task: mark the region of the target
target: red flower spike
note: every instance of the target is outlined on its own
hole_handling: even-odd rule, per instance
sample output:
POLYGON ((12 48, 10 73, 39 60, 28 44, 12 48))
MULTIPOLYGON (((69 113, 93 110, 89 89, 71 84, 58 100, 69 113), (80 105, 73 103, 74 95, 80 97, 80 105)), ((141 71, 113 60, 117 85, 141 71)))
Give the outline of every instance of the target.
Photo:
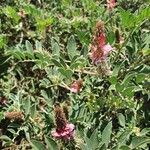
POLYGON ((96 25, 96 27, 95 34, 94 34, 92 43, 91 48, 90 59, 91 57, 92 63, 93 63, 97 65, 99 63, 105 60, 107 57, 109 53, 112 49, 112 47, 108 44, 106 44, 106 36, 104 30, 104 23, 102 22, 98 22, 96 25))
POLYGON ((106 43, 106 37, 104 33, 101 33, 98 38, 98 41, 99 47, 103 47, 106 43))

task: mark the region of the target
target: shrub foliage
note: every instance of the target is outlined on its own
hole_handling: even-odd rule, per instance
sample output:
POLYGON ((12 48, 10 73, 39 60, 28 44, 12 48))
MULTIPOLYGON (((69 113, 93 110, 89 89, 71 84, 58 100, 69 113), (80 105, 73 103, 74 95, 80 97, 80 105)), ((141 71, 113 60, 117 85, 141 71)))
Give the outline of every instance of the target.
POLYGON ((112 8, 108 7, 108 1, 84 0, 36 0, 38 1, 30 0, 1 0, 0 13, 0 149, 14 149, 55 150, 59 149, 70 150, 105 150, 109 149, 114 150, 148 150, 150 145, 150 103, 149 99, 150 85, 149 75, 150 69, 149 65, 150 55, 150 40, 149 31, 150 8, 148 0, 118 0, 112 8), (106 51, 97 54, 91 47, 95 48, 94 42, 98 32, 96 26, 97 22, 103 22, 103 29, 100 28, 100 35, 105 33, 104 46, 110 44, 113 49, 106 57, 100 58, 105 60, 95 64, 92 61, 92 57, 99 60, 97 56, 102 57, 106 51), (58 126, 63 126, 63 120, 60 125, 60 109, 63 109, 65 124, 70 123, 74 124, 75 130, 70 132, 67 128, 67 137, 72 139, 56 139, 51 133, 58 126), (74 131, 76 134, 71 138, 74 131))

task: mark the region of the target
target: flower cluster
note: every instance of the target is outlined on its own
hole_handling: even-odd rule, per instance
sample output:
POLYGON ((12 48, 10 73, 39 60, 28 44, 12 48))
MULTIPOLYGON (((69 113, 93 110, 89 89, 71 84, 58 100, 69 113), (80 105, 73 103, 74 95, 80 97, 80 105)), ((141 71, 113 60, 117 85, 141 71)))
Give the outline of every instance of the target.
POLYGON ((108 10, 112 10, 116 5, 116 0, 107 0, 107 8, 108 10))
POLYGON ((80 92, 83 85, 83 81, 81 80, 77 80, 73 82, 70 87, 70 91, 74 93, 79 93, 80 92))
POLYGON ((56 129, 51 132, 52 136, 57 139, 68 140, 69 140, 73 139, 75 132, 75 126, 67 121, 65 114, 63 111, 63 110, 60 105, 61 104, 56 103, 58 104, 55 104, 54 109, 55 115, 56 129))
POLYGON ((90 57, 92 61, 92 63, 97 65, 99 63, 105 60, 107 57, 109 53, 113 48, 108 44, 106 44, 106 36, 104 30, 104 23, 100 21, 96 24, 95 34, 94 34, 92 43, 90 48, 91 50, 90 57))
POLYGON ((58 139, 62 139, 69 140, 73 138, 74 132, 74 128, 75 128, 73 124, 69 123, 71 124, 67 123, 69 124, 66 124, 64 128, 60 130, 52 131, 52 136, 58 139))

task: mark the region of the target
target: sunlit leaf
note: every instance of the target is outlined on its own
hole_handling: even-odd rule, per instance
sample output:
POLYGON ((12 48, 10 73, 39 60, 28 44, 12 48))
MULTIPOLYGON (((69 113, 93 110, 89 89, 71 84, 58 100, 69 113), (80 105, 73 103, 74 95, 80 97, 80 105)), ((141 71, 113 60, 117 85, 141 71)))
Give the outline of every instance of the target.
POLYGON ((48 149, 53 150, 59 150, 57 143, 52 139, 50 137, 46 136, 45 137, 45 141, 48 147, 48 149))
POLYGON ((31 140, 31 144, 33 149, 36 150, 45 150, 45 146, 39 141, 35 140, 31 140))
POLYGON ((102 143, 105 143, 106 147, 107 147, 110 141, 111 133, 112 135, 112 122, 109 122, 105 128, 104 129, 102 133, 102 143))
POLYGON ((68 40, 67 46, 67 50, 69 58, 72 59, 76 54, 77 56, 77 50, 76 43, 75 39, 73 35, 71 35, 68 40))

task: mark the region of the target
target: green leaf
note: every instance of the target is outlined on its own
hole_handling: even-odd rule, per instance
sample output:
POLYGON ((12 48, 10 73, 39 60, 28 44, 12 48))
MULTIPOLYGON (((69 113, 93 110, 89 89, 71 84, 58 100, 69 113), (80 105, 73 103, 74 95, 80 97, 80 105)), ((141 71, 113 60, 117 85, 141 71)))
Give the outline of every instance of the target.
POLYGON ((144 81, 145 80, 146 74, 142 73, 138 73, 136 77, 136 83, 140 83, 144 81))
POLYGON ((60 61, 61 65, 65 68, 67 68, 67 66, 64 60, 64 58, 60 57, 60 61))
POLYGON ((104 129, 102 133, 102 143, 105 143, 106 147, 108 147, 108 143, 109 144, 112 131, 112 122, 109 122, 105 128, 104 129))
POLYGON ((35 59, 33 53, 27 51, 25 52, 24 52, 27 58, 28 57, 30 59, 35 59))
POLYGON ((107 40, 109 44, 113 44, 113 43, 115 40, 115 36, 114 32, 109 32, 107 36, 107 40))
POLYGON ((87 144, 83 143, 81 143, 80 148, 83 150, 90 150, 87 144))
POLYGON ((123 92, 121 91, 125 88, 124 87, 121 83, 116 83, 115 87, 116 89, 116 91, 121 92, 123 92))
POLYGON ((4 35, 0 35, 0 48, 3 48, 7 43, 7 37, 4 35))
POLYGON ((117 77, 120 70, 124 63, 124 61, 123 61, 120 63, 115 65, 114 70, 113 68, 112 76, 116 76, 117 77))
POLYGON ((144 49, 142 50, 143 56, 147 56, 150 55, 150 49, 148 48, 146 49, 144 49))
POLYGON ((36 104, 35 103, 31 106, 30 113, 30 114, 33 119, 36 113, 36 104))
POLYGON ((36 50, 41 51, 42 51, 42 43, 36 40, 35 44, 36 50))
POLYGON ((130 99, 134 94, 134 88, 136 87, 129 87, 125 88, 122 92, 122 95, 125 96, 129 97, 130 99))
POLYGON ((130 147, 126 146, 128 145, 124 145, 120 147, 119 150, 131 150, 130 147))
POLYGON ((74 72, 70 69, 60 68, 59 69, 58 68, 59 72, 67 78, 70 79, 72 77, 73 73, 74 72))
POLYGON ((135 24, 135 17, 128 9, 127 11, 123 9, 120 9, 121 22, 123 27, 126 28, 130 28, 134 26, 135 24))
POLYGON ((92 149, 92 146, 90 142, 90 139, 85 135, 84 139, 86 143, 86 146, 89 148, 87 149, 92 149))
POLYGON ((103 144, 100 148, 100 150, 107 150, 107 148, 105 144, 103 144))
POLYGON ((60 48, 58 44, 54 38, 51 39, 51 40, 52 54, 56 56, 57 57, 61 56, 60 55, 60 48))
POLYGON ((50 137, 46 136, 45 137, 45 142, 49 150, 59 150, 57 143, 52 139, 50 137))
POLYGON ((0 112, 0 123, 1 121, 4 117, 4 113, 2 112, 0 112))
POLYGON ((118 116, 119 124, 123 127, 125 127, 125 118, 123 114, 119 113, 118 116))
POLYGON ((81 50, 81 55, 83 55, 86 59, 88 56, 88 54, 89 50, 88 52, 89 49, 87 45, 83 45, 82 49, 81 50))
POLYGON ((15 25, 19 23, 18 22, 20 18, 20 17, 17 12, 15 8, 10 6, 6 6, 3 10, 5 12, 3 13, 7 15, 7 17, 8 17, 12 19, 13 19, 13 23, 15 23, 15 25))
POLYGON ((18 134, 17 133, 14 129, 9 128, 11 129, 6 129, 14 135, 20 135, 18 134))
POLYGON ((30 97, 28 95, 27 99, 24 100, 24 107, 26 115, 28 115, 30 112, 30 105, 31 107, 30 97))
POLYGON ((81 63, 82 62, 77 61, 77 62, 72 63, 70 66, 71 69, 75 69, 79 67, 81 63))
POLYGON ((48 18, 44 18, 40 17, 41 18, 37 17, 36 18, 36 22, 37 30, 40 32, 44 32, 44 31, 46 28, 47 27, 53 23, 53 18, 49 16, 48 18))
POLYGON ((54 64, 55 66, 59 67, 63 67, 61 63, 55 59, 53 57, 51 60, 54 64))
POLYGON ((5 54, 12 56, 17 59, 20 60, 25 58, 25 56, 23 52, 19 50, 16 50, 12 51, 14 50, 9 50, 5 52, 7 53, 5 54))
POLYGON ((138 147, 143 145, 144 144, 148 144, 149 143, 150 145, 150 137, 144 136, 139 136, 137 137, 133 137, 130 147, 133 149, 138 148, 138 147))
POLYGON ((114 85, 117 83, 117 77, 116 76, 111 76, 109 79, 109 80, 113 86, 114 85))
POLYGON ((44 145, 40 142, 36 140, 31 140, 31 145, 34 150, 45 150, 46 149, 44 145))
POLYGON ((32 54, 33 54, 33 48, 31 43, 30 43, 27 39, 25 43, 26 49, 26 50, 32 54))
POLYGON ((49 98, 47 92, 45 90, 41 90, 41 96, 43 96, 47 101, 49 98))
POLYGON ((98 131, 99 130, 95 129, 90 137, 89 143, 91 147, 91 149, 96 150, 94 149, 98 148, 99 143, 98 136, 98 131))
POLYGON ((36 58, 42 61, 45 61, 44 55, 40 52, 36 51, 35 50, 35 54, 36 58))
POLYGON ((75 56, 77 55, 77 50, 76 52, 77 46, 76 48, 76 43, 75 39, 73 35, 72 34, 68 40, 67 47, 67 49, 68 55, 70 59, 70 60, 75 56))
POLYGON ((127 74, 124 79, 122 83, 122 85, 126 86, 126 84, 127 86, 130 81, 135 75, 135 73, 130 73, 132 74, 127 74))
POLYGON ((150 133, 150 128, 144 128, 140 133, 140 135, 145 135, 149 133, 150 133))
POLYGON ((129 137, 132 132, 131 129, 126 129, 118 138, 118 145, 122 146, 120 145, 125 144, 125 141, 128 140, 129 137))
POLYGON ((23 51, 17 51, 19 50, 15 51, 15 52, 20 58, 21 59, 25 59, 25 55, 24 55, 23 51))
POLYGON ((30 141, 30 137, 29 128, 28 126, 23 126, 25 127, 22 127, 23 132, 24 131, 26 139, 29 141, 30 141))
POLYGON ((139 10, 139 13, 136 17, 136 23, 139 24, 145 20, 148 19, 150 19, 150 8, 148 7, 144 8, 140 7, 143 9, 139 10))
POLYGON ((7 142, 11 142, 12 141, 8 136, 4 135, 2 135, 1 137, 0 135, 0 140, 7 141, 7 142))

